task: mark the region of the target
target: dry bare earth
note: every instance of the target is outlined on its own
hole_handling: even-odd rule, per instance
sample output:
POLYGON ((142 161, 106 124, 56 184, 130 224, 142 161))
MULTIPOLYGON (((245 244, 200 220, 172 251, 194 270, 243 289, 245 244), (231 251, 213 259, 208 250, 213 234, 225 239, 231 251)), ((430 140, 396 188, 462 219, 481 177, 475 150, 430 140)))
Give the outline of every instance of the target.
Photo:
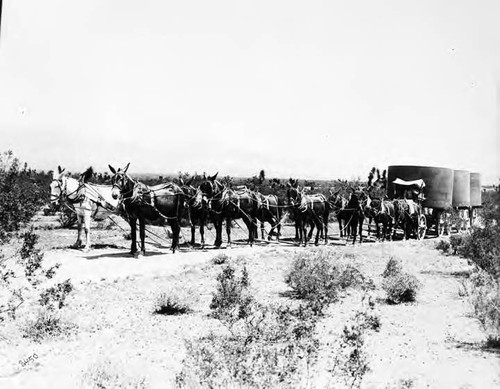
MULTIPOLYGON (((39 230, 47 264, 62 263, 57 279, 71 278, 76 290, 69 297, 64 319, 77 325, 77 331, 68 337, 47 340, 39 344, 24 338, 12 323, 7 327, 6 340, 1 340, 0 369, 0 388, 65 388, 84 387, 84 374, 96 366, 108 366, 122 377, 145 377, 149 388, 170 388, 185 353, 184 340, 206 334, 219 325, 216 321, 208 317, 211 294, 215 289, 215 278, 222 268, 209 261, 220 251, 212 250, 171 253, 167 247, 148 245, 149 255, 138 260, 127 255, 130 242, 123 239, 123 231, 115 227, 109 230, 92 230, 95 247, 89 254, 68 248, 76 238, 76 230, 39 230), (190 289, 192 313, 179 316, 152 315, 153 300, 157 294, 175 285, 190 289), (22 367, 19 362, 35 353, 38 358, 22 367)), ((381 331, 369 335, 367 343, 371 369, 363 381, 362 388, 383 388, 402 379, 412 379, 416 388, 500 388, 500 353, 482 348, 483 335, 465 298, 458 295, 460 273, 469 270, 466 261, 457 257, 443 256, 434 249, 435 240, 368 244, 361 246, 333 246, 329 249, 354 256, 352 260, 361 271, 375 280, 382 325, 381 331), (405 270, 415 274, 423 284, 416 303, 396 306, 384 304, 380 276, 390 255, 401 259, 405 270)), ((224 251, 239 264, 246 263, 256 298, 263 302, 288 302, 283 274, 290 264, 295 251, 315 249, 270 245, 251 247, 242 246, 224 251)), ((351 290, 344 298, 329 308, 327 316, 319 323, 318 330, 323 343, 334 340, 346 321, 360 305, 360 292, 351 290)), ((326 375, 314 377, 313 387, 320 387, 326 380, 326 375)))

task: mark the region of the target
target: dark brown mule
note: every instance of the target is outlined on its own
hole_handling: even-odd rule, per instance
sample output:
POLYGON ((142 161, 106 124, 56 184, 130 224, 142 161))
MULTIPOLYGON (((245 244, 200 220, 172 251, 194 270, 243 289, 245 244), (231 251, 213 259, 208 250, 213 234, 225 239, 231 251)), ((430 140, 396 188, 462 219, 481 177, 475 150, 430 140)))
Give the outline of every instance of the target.
POLYGON ((136 237, 137 221, 139 221, 139 228, 141 244, 140 254, 145 255, 145 228, 146 222, 163 225, 166 221, 172 229, 173 235, 171 248, 174 253, 179 246, 180 224, 181 212, 184 206, 184 193, 178 185, 171 183, 152 186, 148 186, 133 179, 127 174, 129 163, 125 168, 116 170, 109 164, 110 171, 114 174, 112 178, 112 197, 115 199, 121 198, 123 208, 131 228, 131 253, 135 255, 137 251, 136 237))
POLYGON ((365 194, 362 192, 352 190, 351 196, 345 209, 346 213, 347 223, 346 225, 349 232, 353 238, 353 244, 355 244, 358 232, 360 237, 360 245, 362 242, 362 231, 364 219, 365 217, 363 207, 363 202, 365 199, 365 194))
MULTIPOLYGON (((281 225, 283 205, 282 203, 276 195, 264 195, 257 192, 255 195, 257 199, 257 204, 256 219, 261 222, 261 232, 262 240, 265 240, 264 234, 265 230, 264 223, 268 222, 271 226, 267 239, 270 240, 276 228, 277 239, 278 241, 281 233, 281 225)), ((254 233, 258 237, 257 227, 256 225, 254 233)))
POLYGON ((393 202, 388 200, 382 199, 372 199, 368 196, 367 206, 365 208, 365 214, 369 213, 375 222, 377 239, 381 239, 383 241, 387 238, 392 241, 392 236, 393 228, 396 216, 394 204, 393 202), (380 231, 380 225, 382 225, 382 231, 380 231))
POLYGON ((315 245, 319 245, 319 238, 321 233, 324 233, 325 244, 327 244, 328 238, 328 217, 330 210, 330 206, 325 196, 320 194, 310 195, 305 195, 296 187, 290 186, 287 191, 288 204, 293 207, 296 224, 300 230, 299 235, 299 243, 303 243, 306 247, 308 238, 306 232, 306 224, 314 225, 317 230, 315 241, 315 245))
POLYGON ((228 238, 228 245, 231 246, 231 224, 233 220, 242 218, 249 231, 249 237, 248 241, 252 245, 255 237, 254 234, 256 222, 257 200, 255 194, 247 189, 236 191, 225 187, 223 184, 216 180, 217 174, 211 177, 205 177, 199 187, 201 191, 203 204, 208 208, 210 216, 214 224, 216 231, 216 237, 214 245, 219 248, 222 243, 222 224, 225 219, 226 223, 226 230, 228 238))
POLYGON ((186 183, 181 178, 180 182, 181 188, 185 196, 185 203, 187 206, 187 213, 186 217, 191 227, 191 240, 190 245, 195 246, 195 236, 196 226, 199 226, 201 241, 201 248, 204 248, 205 244, 204 233, 204 229, 207 222, 208 214, 208 210, 206 206, 203 206, 202 199, 202 194, 200 188, 195 188, 192 184, 192 179, 186 183))
POLYGON ((403 237, 405 240, 413 236, 419 239, 419 221, 423 212, 422 207, 417 203, 412 200, 402 199, 397 199, 393 201, 395 212, 395 220, 394 235, 396 228, 400 228, 403 232, 403 237))
POLYGON ((349 236, 349 231, 347 231, 347 223, 349 219, 350 214, 346 211, 348 200, 340 194, 340 190, 339 190, 335 192, 330 191, 330 195, 328 199, 329 204, 332 211, 337 219, 339 228, 340 237, 349 236))

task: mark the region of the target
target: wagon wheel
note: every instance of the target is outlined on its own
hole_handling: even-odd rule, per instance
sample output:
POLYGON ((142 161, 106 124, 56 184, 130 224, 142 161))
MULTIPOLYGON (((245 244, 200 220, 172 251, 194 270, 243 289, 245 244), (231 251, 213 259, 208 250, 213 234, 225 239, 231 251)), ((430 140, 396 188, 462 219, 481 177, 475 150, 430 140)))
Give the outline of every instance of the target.
POLYGON ((426 218, 424 214, 420 214, 418 218, 418 223, 417 238, 418 240, 422 240, 425 237, 427 228, 427 222, 426 218))

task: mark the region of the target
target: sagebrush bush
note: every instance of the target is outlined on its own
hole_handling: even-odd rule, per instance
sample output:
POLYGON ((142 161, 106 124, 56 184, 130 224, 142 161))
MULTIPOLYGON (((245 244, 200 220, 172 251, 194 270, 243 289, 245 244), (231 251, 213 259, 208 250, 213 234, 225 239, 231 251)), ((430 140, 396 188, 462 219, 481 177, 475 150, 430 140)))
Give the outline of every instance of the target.
POLYGON ((391 303, 396 304, 407 302, 412 302, 416 300, 417 293, 421 285, 421 284, 415 276, 404 272, 401 272, 387 277, 383 279, 382 288, 387 292, 387 301, 391 303))
POLYGON ((288 271, 285 276, 285 281, 291 288, 295 296, 298 298, 306 300, 320 313, 325 306, 337 300, 339 290, 351 287, 358 287, 369 288, 370 284, 359 270, 350 264, 345 264, 340 261, 341 257, 328 250, 320 250, 311 252, 302 252, 296 255, 288 271))
POLYGON ((297 297, 302 299, 311 300, 324 300, 327 302, 331 302, 335 301, 337 297, 338 281, 339 271, 333 262, 334 258, 329 251, 323 250, 314 252, 300 252, 294 259, 290 268, 285 277, 285 282, 290 286, 297 297))
POLYGON ((441 240, 436 244, 435 248, 438 250, 443 251, 443 253, 448 253, 450 249, 451 245, 449 244, 451 243, 446 240, 441 240))
POLYGON ((478 227, 474 227, 469 235, 464 235, 460 245, 457 250, 459 255, 469 259, 473 263, 496 278, 500 277, 500 225, 488 225, 483 228, 478 227))
POLYGON ((227 388, 231 387, 258 388, 289 388, 306 387, 305 383, 310 379, 310 368, 315 363, 319 348, 319 342, 314 336, 315 316, 304 308, 293 309, 283 306, 273 307, 259 306, 249 316, 238 321, 229 335, 220 335, 212 334, 186 343, 187 353, 182 370, 176 377, 177 386, 181 388, 199 387, 204 388, 227 388))
POLYGON ((471 283, 470 300, 474 309, 474 313, 487 337, 487 343, 491 346, 500 347, 500 281, 484 271, 478 269, 471 277, 471 283))
MULTIPOLYGON (((343 331, 340 337, 337 341, 337 346, 332 353, 328 354, 328 369, 332 375, 330 379, 338 379, 339 374, 343 379, 346 386, 352 388, 359 388, 365 375, 369 370, 369 359, 364 347, 365 343, 365 338, 368 331, 379 331, 381 324, 380 317, 376 311, 374 302, 370 301, 368 307, 358 311, 349 320, 344 326, 343 331)), ((332 388, 338 385, 332 383, 332 388)))
POLYGON ((217 288, 215 293, 213 293, 210 307, 213 317, 229 324, 233 323, 237 320, 246 317, 250 312, 250 306, 254 300, 249 291, 249 277, 246 267, 242 268, 241 277, 237 277, 235 268, 231 265, 227 265, 217 277, 217 288))
POLYGON ((18 230, 26 223, 30 221, 43 204, 48 203, 49 191, 49 185, 51 178, 48 174, 42 172, 40 173, 28 168, 26 164, 22 168, 20 162, 14 155, 11 150, 0 154, 0 242, 7 241, 13 232, 18 230))
POLYGON ((223 253, 220 253, 218 254, 212 258, 211 262, 216 265, 219 265, 224 264, 228 262, 230 258, 227 254, 223 253))
POLYGON ((450 245, 450 250, 453 255, 457 254, 459 249, 463 244, 465 236, 464 234, 456 234, 450 236, 450 241, 449 239, 450 245))
POLYGON ((401 261, 393 257, 390 257, 386 265, 384 272, 382 273, 382 277, 385 278, 392 276, 393 276, 402 272, 402 265, 401 261))

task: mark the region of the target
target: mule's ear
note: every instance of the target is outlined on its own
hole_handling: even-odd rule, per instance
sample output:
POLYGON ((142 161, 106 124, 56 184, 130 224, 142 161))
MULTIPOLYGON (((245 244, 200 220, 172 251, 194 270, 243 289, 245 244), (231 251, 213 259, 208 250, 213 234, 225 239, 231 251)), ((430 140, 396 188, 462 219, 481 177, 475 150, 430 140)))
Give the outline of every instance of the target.
POLYGON ((108 165, 108 166, 110 170, 113 174, 116 174, 116 172, 115 168, 114 168, 110 165, 108 165))
POLYGON ((181 186, 185 186, 185 183, 182 177, 180 177, 179 180, 179 182, 181 186))
POLYGON ((210 177, 209 176, 209 180, 214 181, 216 178, 218 174, 218 171, 214 176, 210 177))
POLYGON ((58 173, 61 174, 64 170, 64 168, 63 170, 59 164, 58 167, 58 173))
POLYGON ((131 162, 129 162, 124 169, 123 172, 126 173, 129 167, 130 163, 131 162))

